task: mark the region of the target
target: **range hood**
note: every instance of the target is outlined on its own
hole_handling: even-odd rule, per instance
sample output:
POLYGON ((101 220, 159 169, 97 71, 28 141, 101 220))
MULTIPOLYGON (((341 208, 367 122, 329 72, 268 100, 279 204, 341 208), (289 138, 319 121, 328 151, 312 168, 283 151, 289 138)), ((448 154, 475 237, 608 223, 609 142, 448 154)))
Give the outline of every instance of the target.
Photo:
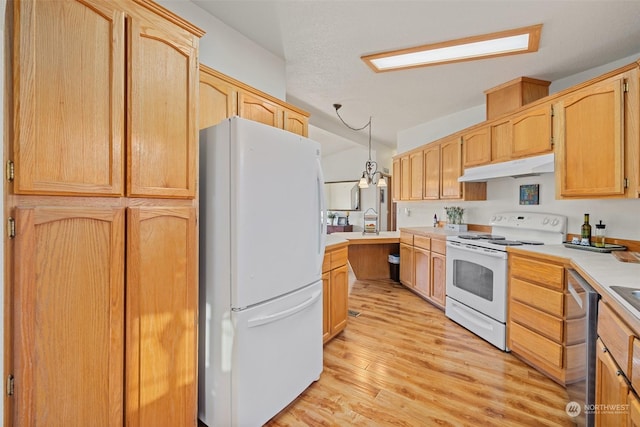
POLYGON ((492 164, 465 169, 462 177, 458 178, 458 182, 483 182, 494 178, 511 177, 521 177, 537 175, 544 173, 554 172, 554 153, 549 154, 524 158, 510 161, 492 164))

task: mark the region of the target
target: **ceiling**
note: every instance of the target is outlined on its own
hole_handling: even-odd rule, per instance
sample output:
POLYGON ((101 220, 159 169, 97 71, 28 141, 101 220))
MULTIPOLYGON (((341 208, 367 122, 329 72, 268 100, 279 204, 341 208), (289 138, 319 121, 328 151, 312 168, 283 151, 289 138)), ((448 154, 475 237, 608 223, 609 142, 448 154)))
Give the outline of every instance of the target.
POLYGON ((360 127, 372 116, 372 128, 374 141, 396 148, 397 132, 485 103, 485 90, 521 76, 553 81, 640 52, 640 1, 593 0, 551 1, 441 1, 419 0, 407 1, 327 0, 251 1, 191 0, 196 4, 285 61, 287 101, 311 112, 311 124, 362 143, 367 134, 355 136, 338 121, 332 104, 342 103, 341 115, 351 126, 360 127), (383 73, 375 73, 360 59, 362 55, 533 25, 543 23, 539 52, 383 73))

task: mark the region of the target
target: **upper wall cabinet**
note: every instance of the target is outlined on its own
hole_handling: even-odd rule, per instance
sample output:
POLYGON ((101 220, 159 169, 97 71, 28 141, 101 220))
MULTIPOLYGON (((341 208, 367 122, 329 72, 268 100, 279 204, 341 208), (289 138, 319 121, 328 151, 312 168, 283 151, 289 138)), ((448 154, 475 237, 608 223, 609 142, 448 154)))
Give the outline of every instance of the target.
POLYGON ((127 172, 127 195, 135 197, 168 197, 191 198, 195 197, 197 134, 197 118, 198 60, 197 56, 198 38, 146 10, 139 10, 139 15, 131 20, 128 43, 129 64, 128 83, 128 128, 127 155, 129 168, 127 172))
POLYGON ((420 200, 454 199, 469 200, 486 200, 486 183, 459 183, 458 179, 462 173, 462 149, 461 138, 457 137, 426 145, 423 150, 417 150, 401 156, 394 159, 394 174, 400 173, 400 179, 395 178, 394 182, 400 181, 400 197, 393 200, 399 201, 420 200))
POLYGON ((85 1, 67 0, 63 1, 22 1, 15 4, 14 123, 15 194, 39 194, 168 197, 194 198, 195 194, 196 91, 198 35, 170 22, 141 6, 122 1, 89 0, 85 1), (164 67, 157 67, 160 59, 164 67))
POLYGON ((20 194, 86 194, 120 196, 124 191, 125 87, 125 13, 108 0, 88 3, 76 1, 21 1, 15 4, 14 71, 14 149, 15 171, 14 192, 20 194))
MULTIPOLYGON (((575 197, 620 197, 625 195, 628 172, 637 171, 638 163, 638 136, 637 132, 638 120, 638 83, 637 70, 632 73, 625 73, 597 82, 564 97, 555 104, 556 124, 555 132, 556 148, 556 197, 566 198, 575 197)), ((636 197, 637 193, 629 192, 629 196, 636 197)), ((633 185, 637 186, 636 178, 633 185)))
POLYGON ((218 124, 222 120, 235 115, 289 131, 304 136, 308 136, 308 120, 309 114, 289 104, 283 102, 258 90, 221 73, 211 68, 200 64, 200 109, 199 128, 203 129, 218 124))
POLYGON ((550 104, 530 108, 516 115, 492 122, 484 126, 474 128, 463 136, 464 168, 506 161, 518 158, 543 154, 553 152, 552 139, 552 112, 550 104))

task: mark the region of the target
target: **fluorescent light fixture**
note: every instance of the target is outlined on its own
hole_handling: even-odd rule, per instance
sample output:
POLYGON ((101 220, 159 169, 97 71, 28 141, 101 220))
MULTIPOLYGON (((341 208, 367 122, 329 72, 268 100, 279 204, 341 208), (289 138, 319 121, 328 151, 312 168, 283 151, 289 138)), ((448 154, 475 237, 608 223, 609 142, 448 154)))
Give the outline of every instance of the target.
POLYGON ((379 72, 456 62, 531 52, 536 52, 538 49, 542 24, 538 25, 449 41, 364 56, 360 57, 375 71, 379 72))

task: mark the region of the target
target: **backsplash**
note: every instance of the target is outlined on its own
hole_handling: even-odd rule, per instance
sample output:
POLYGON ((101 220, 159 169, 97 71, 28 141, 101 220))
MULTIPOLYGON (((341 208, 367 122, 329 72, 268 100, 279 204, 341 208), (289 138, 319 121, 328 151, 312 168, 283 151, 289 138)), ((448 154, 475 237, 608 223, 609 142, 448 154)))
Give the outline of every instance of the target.
POLYGON ((589 213, 592 226, 601 220, 606 226, 606 236, 630 240, 640 240, 640 199, 598 199, 556 200, 554 174, 548 173, 537 176, 522 178, 504 178, 487 181, 487 201, 445 201, 397 202, 397 227, 431 226, 433 222, 433 214, 437 214, 439 220, 446 221, 444 206, 459 206, 465 209, 463 222, 467 223, 488 225, 492 214, 504 211, 513 211, 546 212, 566 215, 568 219, 568 233, 580 233, 580 227, 583 222, 583 213, 589 213), (519 205, 520 185, 539 184, 539 205, 519 205))

